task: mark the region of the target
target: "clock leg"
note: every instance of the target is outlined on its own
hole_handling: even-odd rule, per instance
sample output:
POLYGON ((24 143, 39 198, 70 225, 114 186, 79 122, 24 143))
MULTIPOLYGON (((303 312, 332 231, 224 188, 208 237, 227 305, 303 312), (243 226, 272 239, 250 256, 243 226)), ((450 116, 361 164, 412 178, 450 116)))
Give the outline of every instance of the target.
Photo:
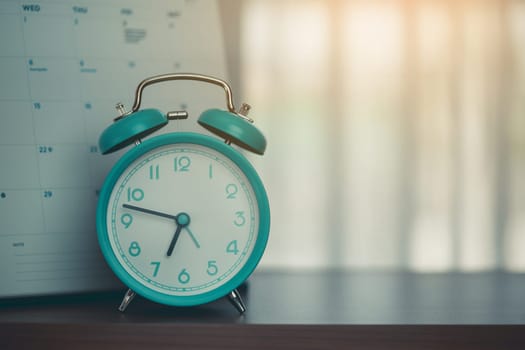
POLYGON ((229 300, 238 311, 241 315, 242 314, 246 311, 246 307, 242 299, 241 295, 237 289, 235 289, 228 294, 228 298, 229 300))
POLYGON ((135 296, 136 294, 133 290, 129 289, 126 292, 120 305, 118 308, 119 311, 124 312, 131 302, 135 296))

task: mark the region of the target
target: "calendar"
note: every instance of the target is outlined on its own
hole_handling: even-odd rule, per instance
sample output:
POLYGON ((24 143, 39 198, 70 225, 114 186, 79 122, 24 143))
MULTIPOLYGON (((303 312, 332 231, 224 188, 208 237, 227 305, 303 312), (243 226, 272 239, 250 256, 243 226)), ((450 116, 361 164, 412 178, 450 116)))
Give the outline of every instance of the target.
MULTIPOLYGON (((206 0, 154 0, 150 1, 132 0, 57 0, 37 1, 1 0, 0 5, 0 282, 0 297, 11 297, 94 291, 120 286, 105 264, 98 247, 95 226, 95 214, 98 196, 103 180, 115 162, 126 150, 102 157, 98 147, 99 134, 118 116, 114 106, 120 101, 131 110, 136 85, 146 77, 173 72, 194 72, 225 78, 226 66, 218 3, 206 0)), ((174 83, 157 90, 154 86, 143 97, 142 108, 154 107, 164 112, 182 110, 188 111, 190 119, 172 122, 160 132, 187 131, 204 132, 197 127, 196 118, 205 107, 224 104, 222 93, 210 86, 174 83)))

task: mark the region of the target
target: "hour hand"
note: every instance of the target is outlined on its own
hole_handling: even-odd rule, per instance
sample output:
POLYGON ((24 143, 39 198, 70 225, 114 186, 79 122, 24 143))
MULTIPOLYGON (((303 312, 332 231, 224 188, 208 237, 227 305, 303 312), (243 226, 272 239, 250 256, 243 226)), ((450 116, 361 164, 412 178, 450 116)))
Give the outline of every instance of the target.
POLYGON ((179 214, 175 216, 175 221, 177 225, 177 227, 173 237, 168 248, 168 250, 166 254, 168 257, 171 256, 175 247, 176 242, 177 242, 181 232, 182 228, 186 227, 188 226, 190 222, 190 218, 188 214, 184 213, 179 213, 179 214))

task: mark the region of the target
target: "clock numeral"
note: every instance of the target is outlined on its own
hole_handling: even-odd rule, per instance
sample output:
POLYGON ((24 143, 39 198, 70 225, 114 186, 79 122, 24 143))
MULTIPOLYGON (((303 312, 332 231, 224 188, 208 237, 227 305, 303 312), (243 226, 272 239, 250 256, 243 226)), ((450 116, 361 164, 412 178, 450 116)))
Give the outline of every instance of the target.
POLYGON ((189 171, 189 168, 191 164, 191 159, 187 156, 182 156, 180 157, 175 157, 174 160, 174 171, 177 172, 185 172, 189 171))
POLYGON ((209 165, 208 173, 209 179, 212 179, 213 177, 213 166, 214 165, 210 164, 209 165))
POLYGON ((141 249, 138 243, 139 242, 133 241, 130 245, 128 249, 129 254, 134 257, 139 256, 141 252, 141 249))
POLYGON ((231 254, 237 255, 239 252, 237 240, 230 241, 226 248, 226 252, 229 253, 233 253, 231 254))
POLYGON ((227 195, 227 199, 235 199, 238 191, 238 189, 237 185, 233 184, 228 184, 225 189, 227 195))
POLYGON ((120 220, 123 225, 124 225, 125 229, 128 229, 131 224, 132 224, 133 220, 133 219, 132 215, 128 213, 125 213, 121 215, 121 219, 120 220))
POLYGON ((241 227, 242 226, 246 223, 246 219, 244 215, 244 211, 238 211, 234 214, 236 214, 236 218, 233 222, 237 227, 241 227))
POLYGON ((154 266, 153 277, 156 277, 158 273, 160 266, 160 262, 156 261, 153 261, 149 264, 154 266))
POLYGON ((208 267, 206 271, 208 275, 213 276, 217 274, 218 272, 218 267, 215 260, 212 260, 208 261, 208 267))
POLYGON ((132 189, 133 188, 128 188, 127 191, 127 200, 130 201, 140 201, 144 199, 144 192, 142 189, 138 188, 132 189))
POLYGON ((178 277, 178 281, 182 284, 187 284, 190 280, 190 276, 186 269, 185 268, 179 273, 178 277))
POLYGON ((160 175, 159 166, 160 165, 150 165, 149 170, 149 179, 154 180, 159 180, 160 175))

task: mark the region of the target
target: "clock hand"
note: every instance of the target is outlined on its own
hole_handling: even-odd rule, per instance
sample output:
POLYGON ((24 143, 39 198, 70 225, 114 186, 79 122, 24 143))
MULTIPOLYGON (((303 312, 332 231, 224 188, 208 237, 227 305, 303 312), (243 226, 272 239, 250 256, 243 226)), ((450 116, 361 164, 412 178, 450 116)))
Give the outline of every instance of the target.
POLYGON ((182 228, 188 226, 190 222, 190 218, 188 214, 184 213, 179 214, 175 216, 175 221, 177 225, 174 235, 170 243, 168 250, 166 254, 169 258, 172 255, 175 245, 180 235, 182 228))
MULTIPOLYGON (((123 204, 123 208, 134 210, 145 213, 158 216, 175 220, 177 227, 167 252, 167 256, 171 256, 176 243, 180 235, 181 229, 189 225, 190 217, 185 213, 181 213, 177 216, 149 209, 128 204, 123 204)), ((190 237, 198 249, 200 245, 199 243, 191 231, 187 228, 190 237)))
POLYGON ((128 204, 123 204, 123 207, 128 209, 135 210, 141 212, 158 216, 175 220, 177 220, 175 215, 172 215, 165 213, 153 210, 140 207, 128 204))
POLYGON ((179 236, 182 229, 182 227, 181 225, 177 225, 177 227, 173 237, 171 241, 167 252, 166 254, 169 258, 171 256, 179 236))
POLYGON ((200 244, 192 232, 187 226, 186 229, 186 230, 190 236, 190 237, 194 243, 197 248, 200 248, 201 247, 200 244))

